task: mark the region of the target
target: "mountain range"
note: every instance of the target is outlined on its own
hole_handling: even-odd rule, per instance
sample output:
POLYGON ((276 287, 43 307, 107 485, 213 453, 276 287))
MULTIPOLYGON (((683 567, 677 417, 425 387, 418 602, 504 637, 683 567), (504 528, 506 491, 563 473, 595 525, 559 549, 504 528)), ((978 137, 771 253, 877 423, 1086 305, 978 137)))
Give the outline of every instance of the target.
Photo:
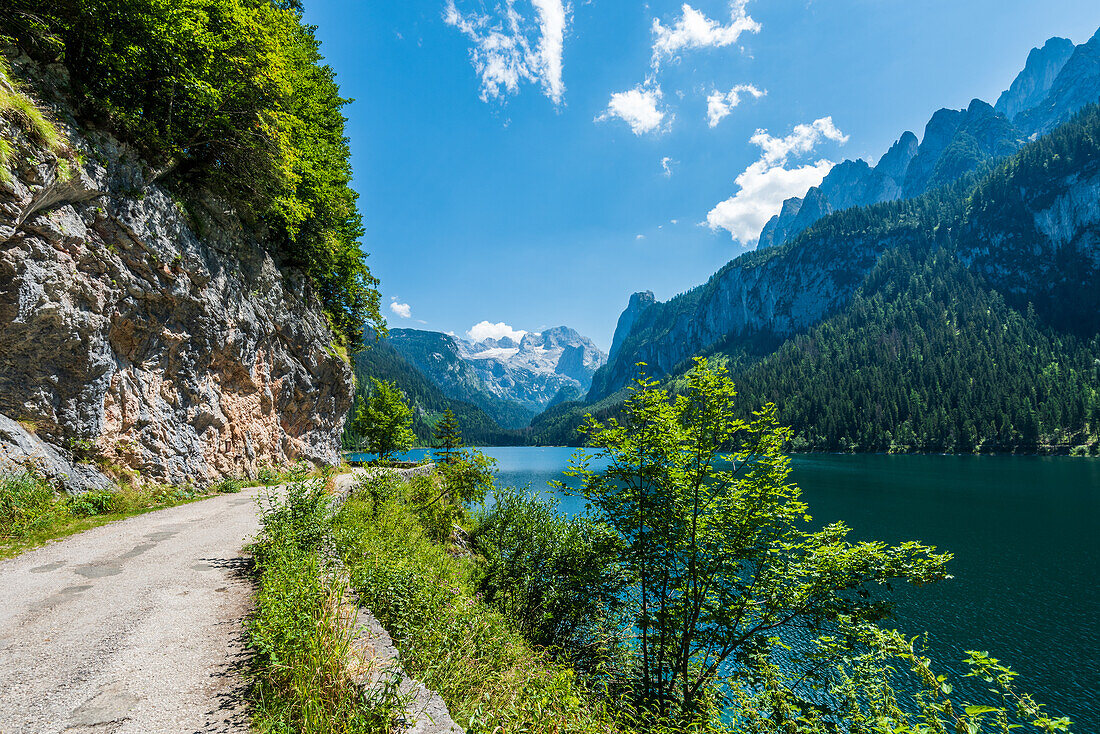
POLYGON ((531 424, 535 441, 576 442, 575 427, 584 413, 613 414, 642 362, 651 376, 675 379, 699 355, 714 356, 729 364, 747 399, 776 402, 806 448, 878 450, 1096 450, 1100 424, 1100 286, 1100 112, 1100 33, 1080 46, 1056 37, 1030 53, 1024 68, 994 106, 976 99, 964 110, 940 110, 931 117, 922 139, 905 132, 874 167, 862 161, 844 161, 804 197, 789 200, 763 230, 758 248, 731 261, 704 284, 663 303, 647 291, 634 294, 619 319, 607 364, 598 371, 585 401, 553 407, 531 424))
POLYGON ((550 406, 582 398, 590 388, 593 375, 606 362, 606 356, 591 340, 564 325, 535 333, 527 332, 518 340, 508 337, 468 340, 444 333, 411 329, 391 329, 388 337, 369 347, 359 360, 372 365, 363 372, 370 375, 382 371, 406 393, 423 413, 439 412, 451 406, 467 429, 466 440, 473 441, 472 435, 493 434, 498 442, 504 434, 512 437, 507 442, 519 440, 505 429, 516 430, 526 428, 534 417, 550 406), (424 381, 440 394, 429 397, 424 381), (469 408, 475 408, 481 415, 473 415, 469 408), (382 361, 389 366, 381 371, 382 361))
POLYGON ((1021 72, 993 106, 976 98, 965 110, 941 109, 931 117, 919 142, 915 134, 907 130, 873 167, 863 160, 846 160, 832 168, 819 186, 813 187, 802 197, 787 198, 780 213, 771 218, 761 231, 758 249, 780 245, 798 235, 822 217, 834 211, 917 196, 929 190, 955 182, 966 173, 1018 151, 1028 140, 1049 132, 1083 106, 1100 98, 1100 32, 1078 47, 1066 38, 1051 38, 1040 48, 1032 49, 1021 72))

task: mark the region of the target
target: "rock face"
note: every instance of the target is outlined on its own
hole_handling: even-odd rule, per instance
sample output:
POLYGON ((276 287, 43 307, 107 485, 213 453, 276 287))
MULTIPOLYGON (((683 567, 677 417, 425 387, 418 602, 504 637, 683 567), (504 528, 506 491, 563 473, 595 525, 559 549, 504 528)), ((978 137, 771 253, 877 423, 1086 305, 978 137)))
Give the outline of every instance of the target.
POLYGON ((1046 42, 1042 48, 1033 48, 1027 58, 1024 68, 1006 91, 1001 94, 995 106, 996 111, 1013 121, 1020 113, 1036 106, 1046 98, 1057 76, 1075 50, 1075 45, 1067 38, 1053 37, 1046 42))
POLYGON ((839 240, 811 238, 801 239, 789 249, 749 253, 728 264, 704 285, 664 303, 655 303, 639 314, 616 356, 595 375, 587 400, 592 402, 614 394, 637 376, 637 363, 645 362, 647 374, 658 376, 673 373, 695 354, 725 338, 738 338, 765 333, 771 337, 787 336, 816 323, 848 301, 864 277, 887 249, 904 245, 923 246, 924 236, 916 232, 909 232, 892 238, 854 237, 839 240))
POLYGON ((1011 155, 1021 148, 1028 138, 1046 133, 1100 96, 1100 32, 1088 42, 1076 47, 1066 38, 1050 38, 1041 49, 1032 49, 1024 68, 1007 91, 1001 94, 995 107, 976 99, 965 110, 939 109, 927 123, 919 145, 915 135, 907 130, 873 168, 863 161, 846 160, 833 168, 818 187, 811 188, 804 197, 791 197, 762 229, 757 250, 787 243, 822 217, 836 211, 917 196, 927 191, 955 182, 984 163, 1011 155))
POLYGON ((605 355, 588 339, 569 327, 559 326, 537 333, 526 333, 518 342, 508 337, 472 342, 445 334, 408 329, 392 329, 390 335, 394 348, 439 386, 447 396, 476 404, 505 428, 522 428, 529 424, 531 419, 551 405, 583 395, 591 385, 593 375, 606 361, 605 355))
MULTIPOLYGON (((36 425, 36 433, 69 461, 71 448, 158 481, 207 483, 223 475, 254 472, 259 465, 295 458, 331 463, 338 459, 339 437, 354 389, 350 369, 334 352, 333 336, 303 274, 281 270, 265 248, 264 233, 249 227, 209 195, 186 208, 156 183, 156 177, 132 150, 103 132, 78 130, 59 96, 54 101, 72 145, 86 162, 66 181, 52 155, 36 148, 16 126, 0 121, 0 137, 16 147, 10 183, 0 186, 0 414, 36 425)), ((37 74, 34 87, 64 89, 64 79, 37 74)), ((37 73, 23 66, 23 77, 37 73)))
POLYGON ((657 301, 652 291, 633 293, 629 299, 627 308, 620 316, 615 329, 608 359, 612 358, 617 354, 638 316, 647 308, 657 301))
POLYGON ((1019 114, 1014 122, 1030 136, 1046 134, 1086 104, 1097 102, 1100 97, 1100 29, 1089 41, 1076 47, 1053 81, 1045 98, 1034 107, 1019 114))
POLYGON ((887 251, 900 250, 919 260, 944 247, 990 288, 1021 310, 1034 308, 1037 316, 1056 328, 1090 339, 1100 332, 1100 158, 1085 140, 1094 140, 1098 123, 1090 116, 1067 127, 1065 149, 1058 148, 1058 135, 1035 144, 1009 166, 1001 167, 966 192, 915 202, 890 202, 836 214, 786 245, 746 254, 730 262, 704 285, 664 303, 655 303, 633 317, 632 326, 612 360, 596 374, 587 400, 591 403, 616 393, 635 376, 637 362, 644 362, 655 377, 680 372, 694 354, 738 350, 750 358, 761 345, 776 344, 842 310, 887 251))

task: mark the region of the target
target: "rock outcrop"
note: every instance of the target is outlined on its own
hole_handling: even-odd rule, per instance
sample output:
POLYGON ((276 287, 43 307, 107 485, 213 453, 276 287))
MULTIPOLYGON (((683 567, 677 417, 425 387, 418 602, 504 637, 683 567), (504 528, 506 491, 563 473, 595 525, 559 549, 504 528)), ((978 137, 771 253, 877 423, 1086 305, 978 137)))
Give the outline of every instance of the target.
POLYGON ((786 199, 779 214, 772 217, 762 229, 756 249, 774 247, 789 241, 826 215, 852 207, 910 198, 952 183, 986 163, 1014 154, 1029 138, 1047 133, 1086 105, 1100 100, 1100 32, 1089 41, 1076 47, 1066 38, 1050 38, 1041 49, 1032 49, 1024 68, 1007 91, 1001 94, 995 107, 975 98, 965 110, 940 109, 929 119, 919 144, 914 133, 906 131, 873 168, 863 161, 846 160, 833 167, 819 186, 811 188, 804 196, 786 199))
MULTIPOLYGON (((213 196, 187 191, 187 204, 158 184, 158 177, 132 149, 102 131, 80 128, 65 106, 65 81, 60 71, 46 74, 16 60, 15 71, 53 104, 78 161, 67 174, 55 157, 27 138, 18 126, 0 120, 0 137, 14 148, 9 181, 0 185, 0 414, 35 426, 35 434, 68 462, 77 456, 130 470, 157 481, 207 483, 223 475, 254 472, 259 465, 297 459, 331 463, 338 459, 339 438, 353 390, 351 370, 332 347, 334 337, 304 275, 277 265, 261 227, 250 225, 213 196)), ((90 484, 55 475, 61 484, 76 491, 90 484)), ((0 442, 15 445, 0 432, 0 442)))
POLYGON ((996 102, 995 109, 1009 119, 1014 121, 1020 113, 1035 107, 1045 99, 1058 75, 1075 50, 1075 46, 1071 40, 1054 36, 1040 48, 1033 48, 1027 58, 1025 66, 1007 90, 1002 93, 996 102))

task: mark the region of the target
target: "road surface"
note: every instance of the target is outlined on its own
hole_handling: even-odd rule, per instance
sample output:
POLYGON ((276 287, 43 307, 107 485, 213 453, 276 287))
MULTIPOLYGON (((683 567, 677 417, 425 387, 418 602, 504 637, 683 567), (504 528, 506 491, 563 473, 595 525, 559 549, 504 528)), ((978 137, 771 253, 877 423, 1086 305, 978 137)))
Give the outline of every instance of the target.
POLYGON ((0 734, 94 732, 98 734, 135 733, 248 732, 248 721, 243 696, 243 666, 246 661, 242 621, 249 610, 252 588, 242 547, 258 530, 256 497, 261 490, 251 489, 110 523, 0 562, 0 734))

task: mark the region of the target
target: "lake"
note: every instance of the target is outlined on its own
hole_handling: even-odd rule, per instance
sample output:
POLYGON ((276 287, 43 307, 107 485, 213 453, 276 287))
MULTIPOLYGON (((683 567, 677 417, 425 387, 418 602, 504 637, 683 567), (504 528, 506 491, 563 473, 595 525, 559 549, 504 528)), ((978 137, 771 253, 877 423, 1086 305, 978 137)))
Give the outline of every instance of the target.
MULTIPOLYGON (((1077 734, 1100 733, 1100 460, 1062 457, 860 455, 817 455, 794 456, 792 477, 801 486, 816 523, 844 520, 853 530, 853 540, 880 539, 892 543, 915 538, 956 555, 949 568, 955 579, 927 588, 898 590, 898 628, 913 634, 928 631, 930 651, 940 668, 957 667, 966 649, 986 650, 1021 673, 1020 685, 1053 713, 1071 717, 1077 734)), ((563 448, 501 447, 481 449, 498 461, 498 484, 549 491, 547 481, 559 478, 574 450, 563 448)), ((583 499, 562 497, 562 508, 573 513, 583 508, 583 499)), ((409 453, 410 458, 421 458, 423 450, 409 453)))

